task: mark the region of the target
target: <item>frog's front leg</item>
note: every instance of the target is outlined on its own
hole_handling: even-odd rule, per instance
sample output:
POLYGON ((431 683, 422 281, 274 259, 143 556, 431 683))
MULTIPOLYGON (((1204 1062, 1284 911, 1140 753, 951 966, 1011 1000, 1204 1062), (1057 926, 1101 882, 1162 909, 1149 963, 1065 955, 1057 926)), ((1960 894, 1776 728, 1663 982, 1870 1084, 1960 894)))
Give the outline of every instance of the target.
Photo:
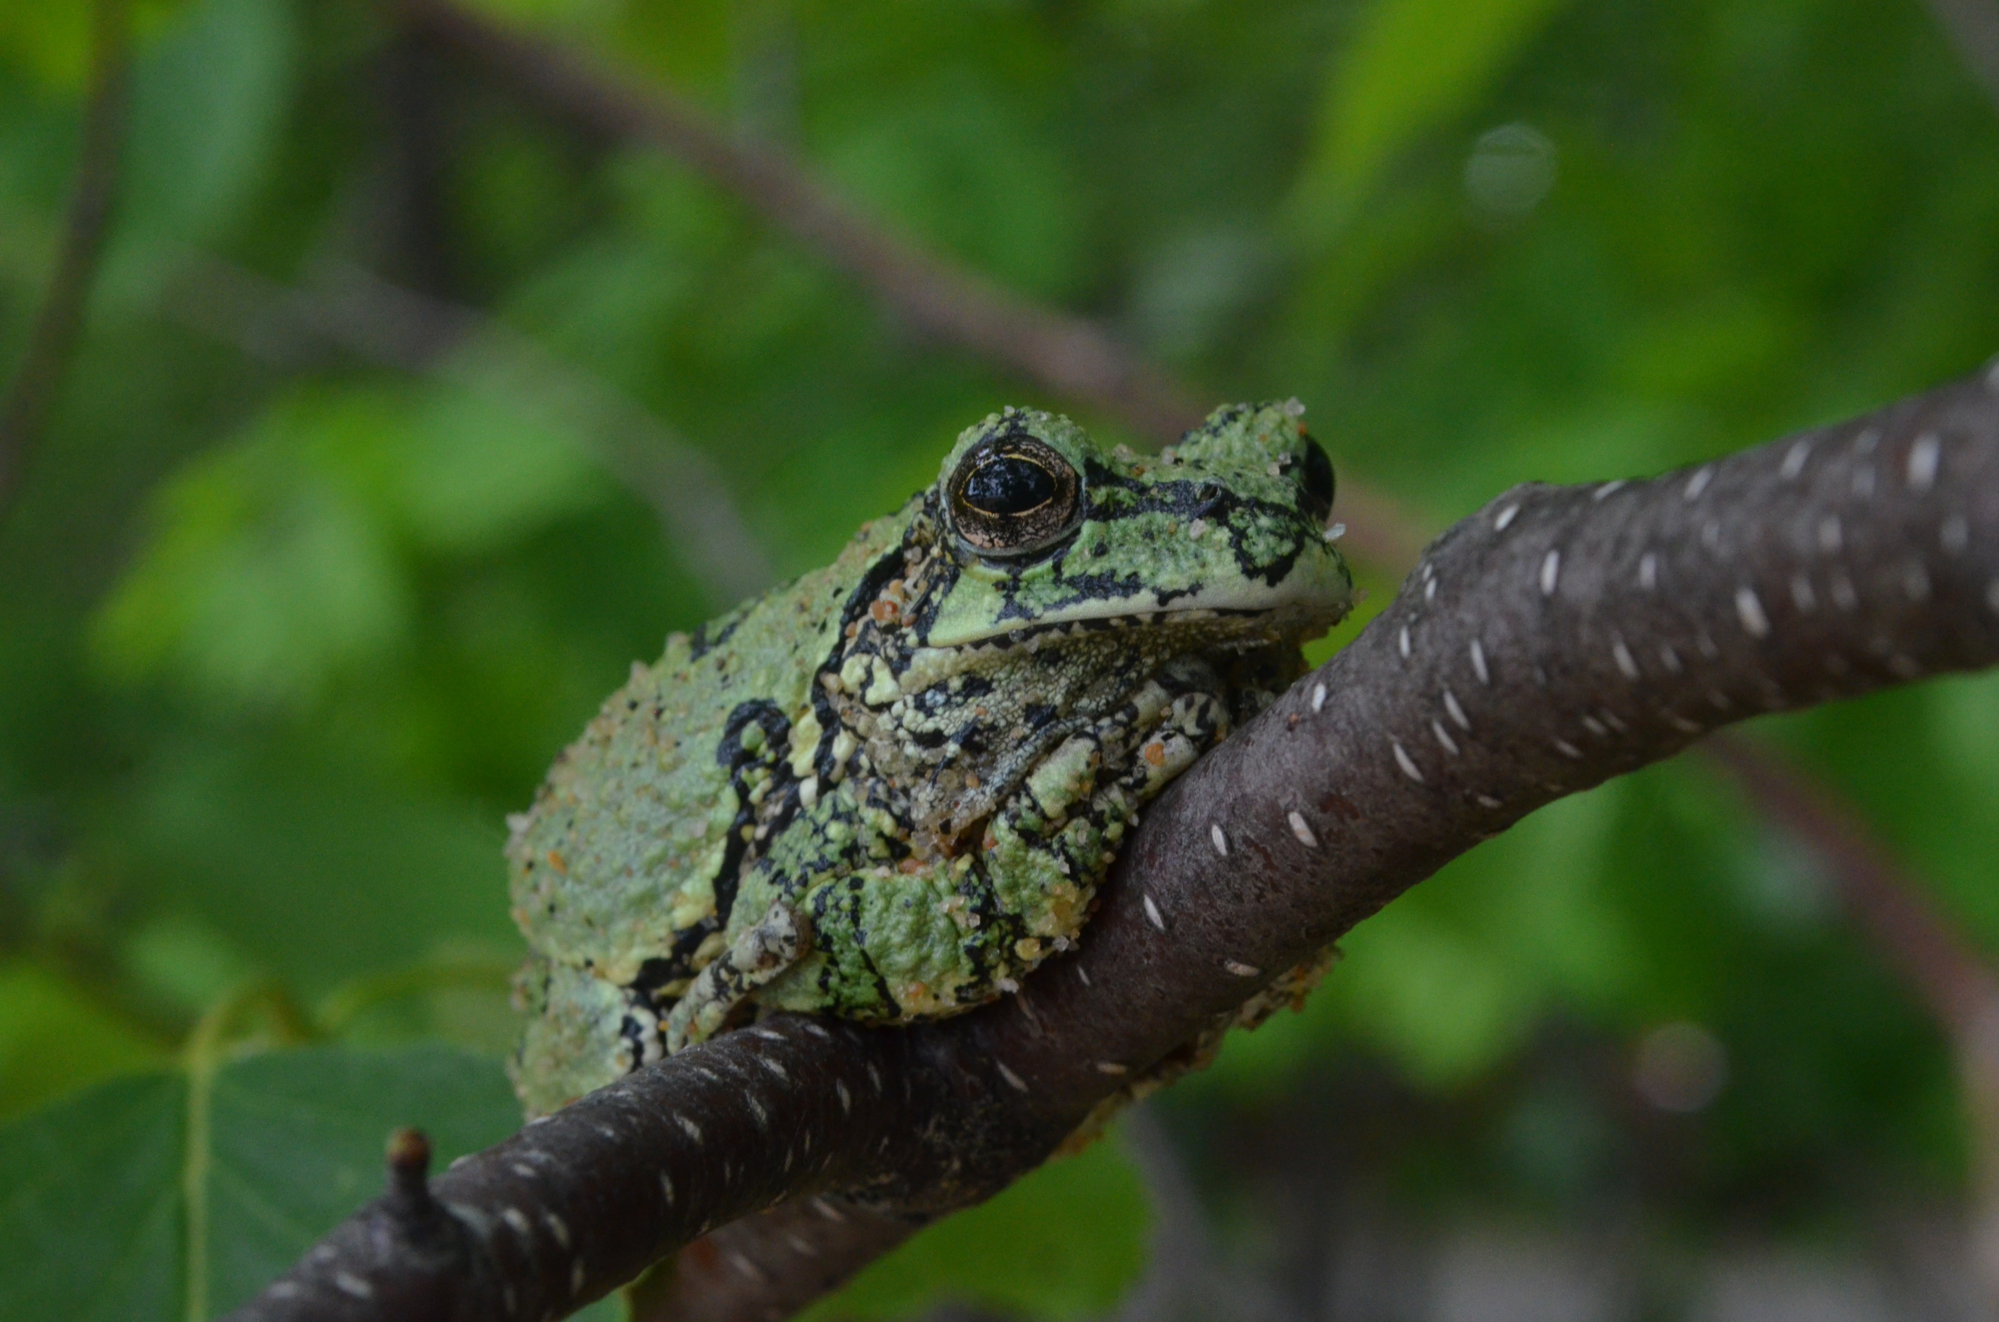
POLYGON ((1043 942, 1071 937, 1081 925, 1084 909, 1141 807, 1178 774, 1229 732, 1228 710, 1209 667, 1197 660, 1184 658, 1146 685, 1123 707, 1068 740, 1046 759, 990 822, 982 845, 985 867, 1002 910, 1019 922, 1030 939, 1018 951, 1030 967, 1041 957, 1043 942))
POLYGON ((750 995, 779 976, 810 952, 812 935, 809 921, 789 904, 776 900, 758 922, 739 933, 728 948, 703 969, 668 1015, 664 1028, 665 1050, 670 1055, 695 1042, 704 1041, 720 1028, 732 1010, 750 995))

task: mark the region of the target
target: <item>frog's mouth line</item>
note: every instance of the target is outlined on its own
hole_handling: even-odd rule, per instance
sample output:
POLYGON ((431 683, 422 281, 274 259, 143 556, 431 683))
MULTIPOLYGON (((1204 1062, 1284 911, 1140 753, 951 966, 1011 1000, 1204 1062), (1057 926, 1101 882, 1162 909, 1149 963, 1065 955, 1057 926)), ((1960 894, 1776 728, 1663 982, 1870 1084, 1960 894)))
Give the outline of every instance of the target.
POLYGON ((1065 638, 1136 629, 1193 625, 1217 620, 1262 617, 1272 612, 1246 608, 1203 608, 1169 609, 1038 623, 942 643, 932 640, 929 645, 971 648, 981 650, 1004 650, 1019 646, 1031 646, 1053 637, 1065 638))
POLYGON ((1285 630, 1306 630, 1316 621, 1328 626, 1342 616, 1351 603, 1351 581, 1336 555, 1294 560, 1287 572, 1268 580, 1225 574, 1220 581, 1192 581, 1181 587, 1156 588, 1126 579, 1095 581, 1000 582, 969 591, 962 582, 946 593, 939 610, 912 620, 920 645, 937 648, 963 647, 995 639, 1026 640, 1059 628, 1103 629, 1166 628, 1217 621, 1266 620, 1285 630))
MULTIPOLYGON (((1351 603, 1341 602, 1329 607, 1299 598, 1268 607, 1198 606, 1059 619, 940 640, 934 636, 923 640, 926 648, 1001 651, 1023 646, 1032 650, 1054 639, 1067 639, 1137 629, 1178 629, 1225 621, 1256 621, 1266 623, 1272 633, 1289 632, 1294 622, 1319 617, 1329 627, 1343 616, 1351 603)), ((1256 630, 1231 630, 1248 642, 1255 641, 1256 630)))

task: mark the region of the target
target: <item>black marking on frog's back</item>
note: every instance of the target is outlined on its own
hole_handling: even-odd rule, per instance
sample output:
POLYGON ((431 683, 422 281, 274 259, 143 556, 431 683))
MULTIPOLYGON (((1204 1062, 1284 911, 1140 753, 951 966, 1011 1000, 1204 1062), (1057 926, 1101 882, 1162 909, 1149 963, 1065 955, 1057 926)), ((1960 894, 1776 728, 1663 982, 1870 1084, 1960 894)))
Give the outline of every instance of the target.
POLYGON ((699 947, 712 933, 721 930, 722 924, 716 916, 710 915, 676 934, 669 952, 643 961, 636 975, 627 986, 632 990, 655 998, 659 988, 670 983, 693 977, 692 959, 699 947))
POLYGON ((622 1017, 618 1031, 619 1037, 629 1044, 634 1069, 645 1061, 648 1030, 629 1010, 622 1017))
POLYGON ((716 746, 716 762, 730 771, 732 781, 751 763, 765 758, 766 754, 744 747, 743 732, 752 724, 758 725, 764 737, 763 749, 774 750, 790 739, 790 721, 781 708, 768 699, 753 699, 737 704, 726 719, 722 736, 716 746))
POLYGON ((844 650, 847 627, 857 623, 888 584, 901 575, 907 562, 907 547, 903 545, 885 553, 871 565, 856 583, 841 610, 833 652, 835 658, 844 650))
POLYGON ((723 929, 728 925, 739 885, 743 861, 752 841, 743 838, 756 826, 758 805, 751 802, 746 772, 757 763, 769 766, 775 783, 766 795, 782 788, 781 782, 789 776, 789 767, 781 752, 789 742, 791 722, 782 710, 768 699, 754 699, 738 704, 729 714, 716 749, 716 762, 727 769, 738 806, 726 840, 724 857, 713 883, 716 919, 723 929), (754 723, 764 735, 761 751, 744 747, 743 732, 754 723))
POLYGON ((1199 425, 1186 433, 1185 440, 1200 435, 1219 438, 1231 425, 1267 405, 1238 402, 1219 407, 1199 425))
POLYGON ((717 619, 706 622, 689 634, 690 662, 699 660, 708 652, 727 643, 750 612, 748 603, 717 619))
POLYGON ((926 642, 937 614, 955 586, 962 569, 956 554, 942 545, 937 530, 943 526, 937 508, 935 492, 924 494, 922 507, 905 532, 904 544, 905 564, 910 553, 918 553, 922 562, 921 576, 923 580, 914 599, 915 609, 904 621, 904 632, 912 642, 926 642))
POLYGON ((746 868, 764 863, 752 854, 753 847, 773 841, 790 823, 799 810, 798 786, 785 754, 792 724, 778 705, 766 698, 741 702, 730 711, 715 750, 716 762, 726 769, 738 806, 725 840, 723 858, 712 881, 715 912, 677 933, 667 954, 644 961, 629 987, 652 994, 661 986, 694 976, 693 957, 710 934, 727 929, 746 868), (771 808, 771 816, 759 823, 759 805, 751 802, 747 771, 760 764, 769 768, 770 780, 762 802, 771 808), (745 748, 742 735, 753 725, 762 731, 763 743, 759 749, 745 748))

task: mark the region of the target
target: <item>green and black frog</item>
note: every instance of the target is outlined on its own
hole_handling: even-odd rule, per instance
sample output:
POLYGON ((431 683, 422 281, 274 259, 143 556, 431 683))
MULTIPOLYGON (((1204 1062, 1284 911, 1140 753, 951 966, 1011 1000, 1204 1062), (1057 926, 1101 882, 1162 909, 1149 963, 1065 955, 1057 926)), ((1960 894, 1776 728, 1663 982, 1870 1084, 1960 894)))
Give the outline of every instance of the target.
POLYGON ((541 1114, 764 1007, 890 1022, 953 1014, 1010 991, 1045 958, 1074 947, 1118 844, 1160 788, 1302 673, 1301 644, 1337 622, 1352 602, 1351 578, 1325 527, 1335 491, 1332 467, 1293 403, 1225 406, 1159 456, 1101 449, 1066 417, 1009 407, 963 432, 935 482, 894 514, 865 525, 835 562, 668 643, 656 665, 640 666, 551 770, 530 811, 511 819, 512 910, 533 951, 516 985, 530 1017, 513 1072, 528 1111, 541 1114))

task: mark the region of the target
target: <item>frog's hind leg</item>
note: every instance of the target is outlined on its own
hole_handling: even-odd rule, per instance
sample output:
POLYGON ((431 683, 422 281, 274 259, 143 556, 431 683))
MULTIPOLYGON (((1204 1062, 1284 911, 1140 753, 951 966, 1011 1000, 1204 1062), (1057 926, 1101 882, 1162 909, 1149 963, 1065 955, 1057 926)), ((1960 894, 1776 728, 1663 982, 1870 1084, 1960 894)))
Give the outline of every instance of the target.
POLYGON ((665 1023, 665 1050, 669 1055, 715 1034, 735 1007, 756 990, 769 983, 811 951, 810 922, 787 903, 774 902, 761 920, 739 933, 727 949, 704 968, 670 1012, 665 1023))

